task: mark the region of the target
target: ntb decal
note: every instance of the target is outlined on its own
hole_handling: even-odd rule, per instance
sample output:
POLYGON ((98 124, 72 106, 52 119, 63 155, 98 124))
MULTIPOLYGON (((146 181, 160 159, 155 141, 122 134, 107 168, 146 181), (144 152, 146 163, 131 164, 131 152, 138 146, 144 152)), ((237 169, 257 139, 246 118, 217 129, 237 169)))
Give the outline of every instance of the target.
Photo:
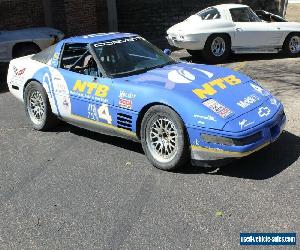
POLYGON ((235 76, 233 75, 231 75, 226 77, 217 79, 207 83, 203 84, 201 89, 194 89, 193 91, 198 97, 202 99, 206 99, 207 97, 207 95, 212 96, 216 94, 219 90, 223 90, 227 88, 229 86, 227 85, 233 86, 237 85, 241 83, 241 80, 235 76))
POLYGON ((105 85, 100 84, 93 82, 89 82, 85 81, 77 80, 71 92, 72 95, 76 95, 92 99, 99 99, 102 101, 104 101, 99 98, 106 98, 108 94, 109 90, 109 87, 105 85))

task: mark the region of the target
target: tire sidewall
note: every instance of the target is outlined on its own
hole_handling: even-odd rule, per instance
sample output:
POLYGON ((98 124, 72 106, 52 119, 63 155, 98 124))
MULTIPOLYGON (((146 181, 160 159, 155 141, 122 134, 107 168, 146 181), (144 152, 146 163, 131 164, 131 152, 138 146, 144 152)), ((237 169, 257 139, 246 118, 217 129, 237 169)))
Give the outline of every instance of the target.
POLYGON ((49 112, 50 106, 46 92, 42 85, 40 83, 33 81, 34 82, 30 82, 27 86, 24 93, 24 102, 25 110, 26 114, 35 130, 42 130, 44 129, 46 125, 47 119, 49 112), (28 109, 28 102, 29 94, 34 90, 39 91, 43 99, 44 104, 45 108, 44 113, 42 118, 42 122, 40 124, 34 123, 31 119, 28 109))
POLYGON ((207 40, 205 44, 204 48, 202 52, 203 57, 210 63, 218 63, 222 62, 227 59, 230 54, 231 50, 231 42, 229 38, 225 35, 221 34, 212 34, 207 40), (222 38, 224 40, 225 44, 225 50, 222 56, 216 56, 212 53, 211 48, 212 42, 218 37, 222 38))
POLYGON ((286 56, 291 57, 298 57, 300 55, 300 51, 297 52, 299 53, 293 53, 290 51, 289 44, 292 38, 292 37, 296 36, 300 37, 300 34, 294 33, 290 33, 292 34, 289 34, 285 40, 283 47, 283 52, 284 52, 286 56))
POLYGON ((181 119, 177 113, 170 108, 165 106, 157 105, 150 108, 146 113, 142 121, 141 130, 141 140, 143 149, 147 157, 152 164, 156 167, 163 170, 173 170, 183 165, 187 161, 189 154, 188 145, 188 141, 185 128, 181 119), (163 117, 165 117, 171 120, 174 124, 177 130, 178 136, 178 149, 177 153, 174 158, 170 161, 165 163, 163 162, 159 162, 152 154, 147 143, 147 134, 149 133, 151 124, 157 119, 163 117))

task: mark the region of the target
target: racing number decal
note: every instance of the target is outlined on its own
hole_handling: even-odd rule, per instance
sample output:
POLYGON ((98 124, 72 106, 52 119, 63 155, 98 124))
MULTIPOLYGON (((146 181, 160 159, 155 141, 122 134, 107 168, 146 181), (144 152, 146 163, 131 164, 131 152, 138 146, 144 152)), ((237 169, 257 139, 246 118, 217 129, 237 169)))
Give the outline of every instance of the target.
POLYGON ((98 115, 99 119, 101 119, 107 121, 108 124, 112 124, 112 118, 110 114, 109 113, 109 109, 107 104, 104 104, 98 108, 98 115))
POLYGON ((97 109, 96 105, 92 104, 89 104, 88 107, 88 118, 95 121, 103 120, 107 122, 108 124, 112 124, 112 118, 110 114, 108 105, 107 104, 103 104, 97 109))

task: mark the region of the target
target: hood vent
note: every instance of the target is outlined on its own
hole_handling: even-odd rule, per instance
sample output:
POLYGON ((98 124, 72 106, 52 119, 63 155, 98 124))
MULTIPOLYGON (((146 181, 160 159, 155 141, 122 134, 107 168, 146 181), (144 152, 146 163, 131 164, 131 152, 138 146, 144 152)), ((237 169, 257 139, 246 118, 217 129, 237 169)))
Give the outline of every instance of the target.
POLYGON ((132 131, 132 116, 128 115, 129 114, 118 113, 117 116, 117 126, 120 128, 126 129, 127 130, 132 131))

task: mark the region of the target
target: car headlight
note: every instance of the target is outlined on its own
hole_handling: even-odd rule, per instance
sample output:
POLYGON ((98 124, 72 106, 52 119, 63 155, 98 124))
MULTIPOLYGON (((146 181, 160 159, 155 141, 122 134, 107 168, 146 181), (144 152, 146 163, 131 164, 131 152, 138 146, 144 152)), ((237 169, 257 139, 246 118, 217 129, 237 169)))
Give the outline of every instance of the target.
POLYGON ((240 138, 233 138, 218 136, 206 134, 201 134, 201 139, 208 143, 212 143, 224 145, 229 146, 243 146, 251 144, 258 141, 262 138, 262 136, 261 132, 259 132, 252 135, 246 137, 240 138))

